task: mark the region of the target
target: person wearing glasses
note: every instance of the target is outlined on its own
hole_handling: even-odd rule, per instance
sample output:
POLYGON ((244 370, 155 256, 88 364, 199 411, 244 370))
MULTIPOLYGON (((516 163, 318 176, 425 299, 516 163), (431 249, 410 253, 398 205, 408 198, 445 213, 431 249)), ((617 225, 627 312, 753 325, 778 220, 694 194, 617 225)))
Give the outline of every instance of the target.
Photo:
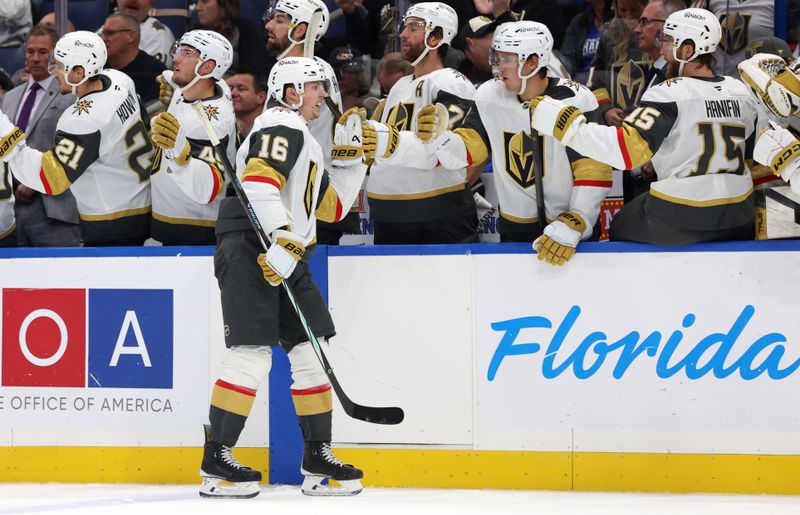
POLYGON ((153 118, 151 136, 155 148, 152 181, 152 237, 165 245, 212 245, 216 242, 215 227, 221 201, 224 194, 225 178, 209 138, 192 104, 199 102, 232 162, 235 158, 236 140, 236 121, 230 91, 222 78, 232 64, 233 48, 228 40, 215 31, 195 30, 184 34, 174 46, 171 55, 173 64, 171 79, 180 89, 173 95, 167 110, 153 118))
POLYGON ((171 30, 150 14, 153 8, 153 0, 117 0, 118 12, 134 17, 138 22, 140 30, 139 48, 148 54, 163 62, 167 67, 171 66, 170 51, 175 39, 171 30))
POLYGON ((159 88, 156 79, 165 69, 163 62, 139 49, 139 24, 134 17, 117 13, 109 16, 104 23, 100 35, 106 46, 108 55, 107 64, 108 68, 119 70, 129 76, 135 84, 136 92, 141 97, 141 103, 146 106, 158 100, 159 88))
POLYGON ((532 128, 555 137, 578 152, 623 170, 630 170, 651 159, 657 178, 646 192, 624 206, 614 217, 609 230, 610 240, 672 245, 727 240, 752 240, 755 235, 755 208, 751 173, 752 155, 758 123, 758 107, 747 86, 737 79, 716 75, 714 53, 720 42, 721 28, 715 16, 707 10, 690 8, 675 12, 666 19, 660 39, 662 56, 667 60, 668 79, 645 92, 637 108, 625 118, 620 128, 589 123, 580 110, 548 97, 539 98, 532 119, 532 128))
MULTIPOLYGON (((443 61, 447 49, 458 30, 458 18, 454 9, 440 2, 423 2, 412 5, 405 14, 401 35, 401 54, 414 68, 414 74, 399 79, 390 91, 379 121, 372 122, 378 134, 378 147, 367 185, 370 213, 374 221, 374 244, 417 244, 478 243, 477 208, 467 181, 467 170, 464 164, 454 167, 437 165, 436 155, 415 135, 419 122, 419 109, 428 104, 440 104, 449 114, 450 123, 456 124, 466 115, 475 92, 473 84, 460 72, 444 66, 443 61)), ((475 161, 475 165, 481 166, 483 161, 475 161)))
POLYGON ((55 135, 55 144, 46 151, 37 150, 25 144, 26 136, 18 121, 13 124, 5 114, 0 115, 0 161, 8 164, 17 180, 35 190, 48 195, 55 195, 71 189, 77 203, 83 241, 86 246, 141 246, 150 234, 150 174, 152 146, 140 114, 139 101, 134 92, 125 87, 131 79, 116 70, 104 70, 107 48, 98 35, 87 31, 76 31, 61 37, 56 44, 50 62, 50 71, 59 81, 61 94, 73 92, 78 98, 59 118, 55 135))
MULTIPOLYGON (((545 24, 529 21, 503 23, 495 32, 489 57, 499 79, 487 81, 478 88, 473 105, 463 121, 452 131, 437 132, 436 126, 443 127, 442 123, 423 125, 419 135, 434 149, 438 160, 446 167, 468 166, 486 159, 491 151, 500 211, 499 228, 501 241, 533 242, 540 259, 554 265, 562 265, 571 259, 578 242, 592 237, 602 201, 611 187, 611 167, 586 158, 562 145, 556 138, 530 134, 530 101, 546 93, 588 113, 597 110, 597 100, 589 89, 571 80, 548 76, 547 69, 552 51, 553 39, 545 24), (539 161, 543 166, 543 199, 537 199, 535 168, 539 161), (536 201, 543 202, 546 220, 540 220, 536 201)), ((426 113, 430 107, 421 110, 426 113)))

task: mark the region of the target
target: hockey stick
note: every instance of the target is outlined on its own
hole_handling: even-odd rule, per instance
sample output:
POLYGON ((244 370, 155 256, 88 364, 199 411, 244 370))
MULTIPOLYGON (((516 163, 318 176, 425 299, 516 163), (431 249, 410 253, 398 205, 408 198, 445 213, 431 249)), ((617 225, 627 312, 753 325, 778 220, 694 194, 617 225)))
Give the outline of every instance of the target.
POLYGON ((544 141, 542 136, 536 131, 531 128, 531 136, 535 145, 534 154, 534 174, 536 197, 538 220, 538 226, 541 234, 543 234, 546 223, 547 225, 544 197, 543 182, 543 157, 544 141))
MULTIPOLYGON (((317 35, 320 22, 323 16, 323 12, 321 8, 318 8, 312 15, 308 24, 307 30, 304 42, 304 57, 310 58, 314 58, 314 52, 317 35)), ((334 124, 340 119, 342 115, 336 104, 330 96, 325 96, 324 101, 333 115, 334 124)))
MULTIPOLYGON (((297 314, 301 324, 312 345, 335 392, 346 414, 353 418, 372 423, 390 425, 399 424, 404 418, 404 411, 398 407, 373 407, 356 404, 344 393, 317 339, 310 328, 300 307, 297 303, 290 287, 286 280, 282 284, 289 300, 297 314)), ((265 251, 270 247, 269 241, 245 192, 219 140, 204 111, 200 102, 195 102, 193 106, 211 142, 215 152, 233 186, 238 197, 251 223, 262 246, 265 251)))

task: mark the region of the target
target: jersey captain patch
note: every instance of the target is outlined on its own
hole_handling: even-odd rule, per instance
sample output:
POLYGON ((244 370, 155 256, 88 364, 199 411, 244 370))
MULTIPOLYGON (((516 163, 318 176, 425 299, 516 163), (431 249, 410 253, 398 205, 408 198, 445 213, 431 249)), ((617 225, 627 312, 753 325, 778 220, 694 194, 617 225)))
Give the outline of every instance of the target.
POLYGON ((536 145, 529 133, 522 131, 514 133, 503 131, 505 155, 505 170, 509 176, 521 187, 525 189, 530 187, 535 184, 534 164, 535 160, 536 145))

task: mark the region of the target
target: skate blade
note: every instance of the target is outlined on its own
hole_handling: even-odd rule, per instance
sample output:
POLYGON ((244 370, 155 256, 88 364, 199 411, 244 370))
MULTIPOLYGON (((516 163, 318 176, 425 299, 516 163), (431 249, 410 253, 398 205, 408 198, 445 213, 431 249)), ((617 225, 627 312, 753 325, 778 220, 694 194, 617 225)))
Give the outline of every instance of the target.
POLYGON ((340 486, 336 487, 329 484, 325 485, 323 481, 328 478, 324 476, 312 476, 310 475, 305 477, 301 489, 302 493, 309 496, 351 496, 359 494, 363 490, 360 480, 346 480, 336 481, 340 486))
POLYGON ((203 477, 203 482, 199 491, 200 496, 206 498, 252 498, 256 496, 260 493, 260 488, 258 482, 252 482, 230 483, 220 478, 208 477, 203 477))

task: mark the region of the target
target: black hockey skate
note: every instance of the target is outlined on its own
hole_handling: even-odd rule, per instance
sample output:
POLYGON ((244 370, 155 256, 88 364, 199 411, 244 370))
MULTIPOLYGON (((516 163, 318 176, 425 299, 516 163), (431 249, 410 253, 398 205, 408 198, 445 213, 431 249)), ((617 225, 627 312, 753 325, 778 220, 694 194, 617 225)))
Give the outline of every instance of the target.
POLYGON ((305 442, 301 471, 305 478, 301 488, 304 494, 314 496, 334 496, 355 495, 361 492, 362 488, 360 480, 363 476, 363 471, 349 464, 344 463, 334 456, 329 442, 305 442), (327 479, 336 481, 342 486, 336 487, 322 484, 327 479))
POLYGON ((259 494, 259 482, 262 477, 261 472, 254 470, 239 463, 233 455, 231 448, 212 440, 210 426, 205 425, 206 439, 200 474, 203 478, 203 482, 199 492, 201 497, 244 498, 252 498, 259 494))

